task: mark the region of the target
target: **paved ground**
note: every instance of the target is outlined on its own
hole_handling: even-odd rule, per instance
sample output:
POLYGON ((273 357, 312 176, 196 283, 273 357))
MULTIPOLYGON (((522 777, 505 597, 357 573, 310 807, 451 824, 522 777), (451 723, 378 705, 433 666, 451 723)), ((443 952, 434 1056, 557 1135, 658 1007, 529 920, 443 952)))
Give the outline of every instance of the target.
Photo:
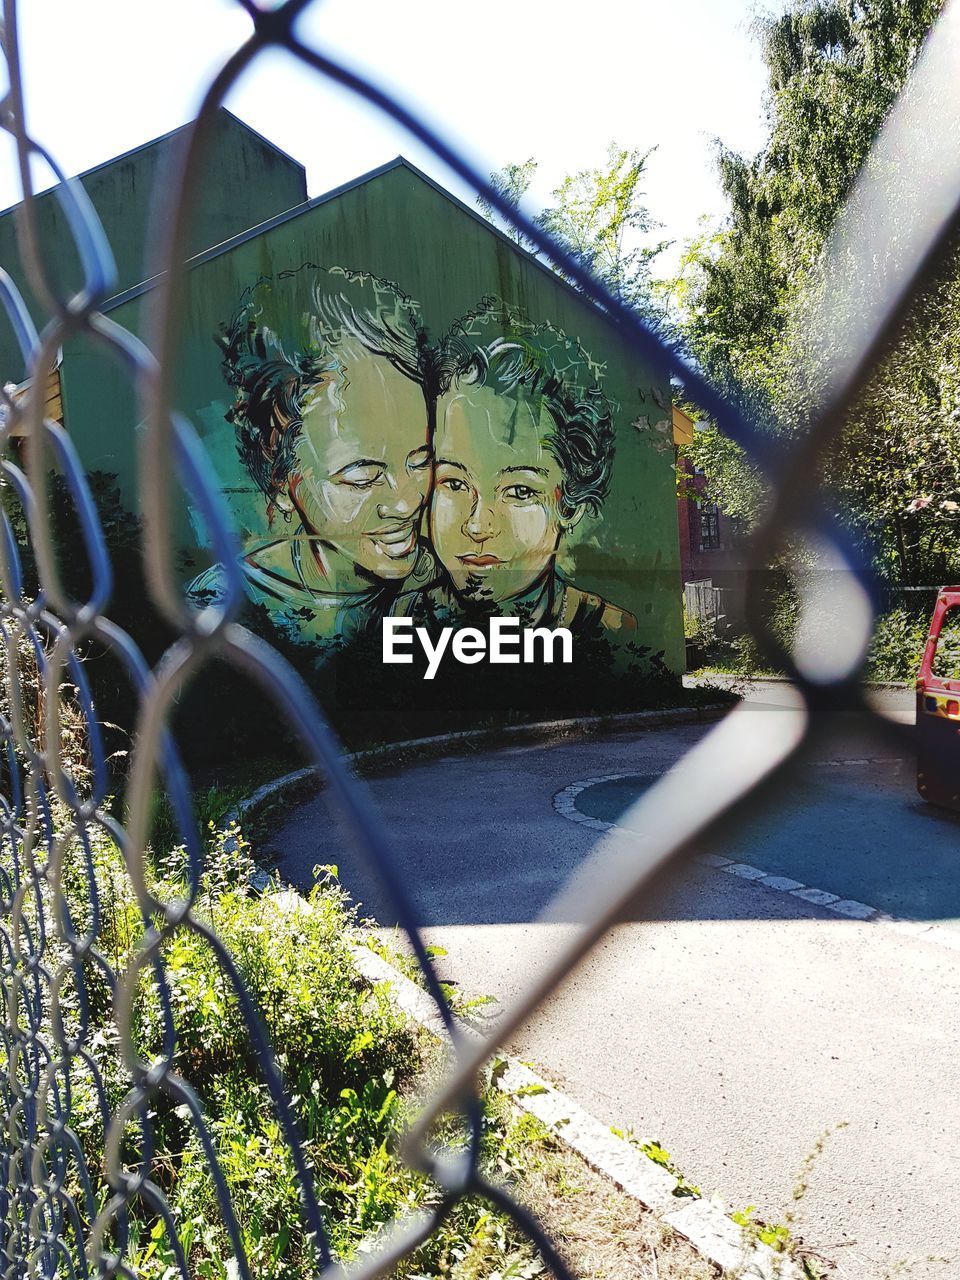
MULTIPOLYGON (((816 1160, 807 1193, 796 1208, 799 1231, 852 1278, 909 1275, 919 1280, 945 1280, 960 1273, 960 1232, 952 1206, 960 1179, 960 1068, 954 1042, 960 1019, 960 951, 883 923, 849 920, 813 903, 687 860, 633 917, 610 934, 566 986, 516 1038, 512 1048, 539 1064, 597 1116, 664 1144, 690 1179, 734 1209, 754 1202, 768 1219, 783 1217, 805 1158, 827 1128, 845 1122, 816 1160)), ((579 791, 576 810, 631 830, 633 800, 709 730, 701 725, 564 745, 528 746, 431 762, 371 781, 370 793, 388 825, 432 941, 448 948, 440 974, 508 1003, 572 927, 536 921, 552 896, 596 850, 617 838, 566 818, 554 808, 553 798, 574 783, 617 774, 626 777, 579 791)), ((699 847, 891 913, 957 928, 960 903, 960 820, 928 809, 915 797, 912 763, 895 743, 874 740, 851 717, 837 717, 831 739, 820 744, 776 805, 752 814, 736 835, 699 847)), ((277 836, 283 872, 304 888, 316 863, 337 862, 345 885, 384 923, 390 910, 341 841, 322 797, 299 810, 277 836)), ((750 699, 751 716, 794 716, 787 690, 767 687, 750 699)), ((890 693, 884 708, 902 721, 911 717, 910 700, 890 693)))

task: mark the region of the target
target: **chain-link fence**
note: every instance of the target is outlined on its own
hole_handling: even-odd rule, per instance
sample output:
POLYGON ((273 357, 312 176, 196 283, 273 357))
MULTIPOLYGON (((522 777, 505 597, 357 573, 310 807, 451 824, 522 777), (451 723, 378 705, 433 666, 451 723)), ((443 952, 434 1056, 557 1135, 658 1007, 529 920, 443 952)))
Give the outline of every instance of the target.
MULTIPOLYGON (((300 42, 293 27, 307 0, 265 9, 241 0, 255 31, 215 77, 190 133, 170 212, 162 278, 154 294, 150 348, 100 312, 115 285, 110 248, 81 186, 63 178, 51 156, 25 130, 15 0, 5 0, 3 44, 10 82, 2 122, 16 141, 24 198, 18 234, 30 286, 52 319, 39 334, 8 274, 0 272, 3 308, 28 365, 29 388, 19 397, 2 396, 4 442, 23 441, 24 469, 10 452, 2 464, 5 504, 0 552, 5 701, 0 721, 5 765, 2 796, 3 1149, 0 1153, 0 1251, 4 1276, 134 1276, 133 1225, 145 1212, 170 1251, 172 1275, 191 1276, 189 1232, 168 1204, 151 1130, 158 1100, 175 1103, 199 1154, 241 1278, 252 1275, 226 1173, 178 1039, 177 998, 167 970, 170 946, 186 935, 207 949, 240 1016, 274 1108, 313 1254, 312 1274, 341 1275, 292 1095, 258 1009, 202 901, 205 841, 195 819, 187 777, 168 723, 182 684, 216 656, 259 684, 323 776, 351 833, 380 878, 453 1043, 451 1067, 406 1135, 403 1156, 441 1187, 428 1213, 405 1217, 360 1255, 352 1275, 384 1275, 426 1239, 459 1201, 476 1195, 507 1213, 560 1277, 570 1274, 538 1223, 480 1170, 481 1106, 475 1086, 479 1071, 640 896, 648 880, 700 833, 714 831, 790 770, 829 706, 866 707, 857 678, 878 589, 816 499, 817 464, 917 294, 933 276, 960 224, 960 75, 960 6, 948 5, 828 248, 828 285, 819 301, 830 377, 819 412, 803 439, 776 448, 739 405, 726 400, 660 338, 497 194, 441 136, 373 82, 300 42), (776 498, 755 558, 804 540, 844 573, 809 577, 805 610, 831 609, 831 576, 847 583, 826 663, 814 652, 780 653, 757 604, 751 625, 804 694, 806 717, 747 725, 737 711, 717 726, 643 801, 650 838, 641 848, 611 843, 595 855, 592 895, 554 908, 581 926, 559 956, 497 1023, 496 1038, 479 1042, 460 1033, 421 936, 411 895, 397 870, 388 835, 372 816, 328 726, 303 682, 268 646, 234 622, 243 594, 238 545, 193 427, 171 404, 178 324, 187 289, 184 253, 218 105, 262 51, 278 47, 406 129, 552 260, 616 324, 638 359, 681 377, 688 396, 750 452, 769 477, 776 498), (145 425, 139 464, 145 527, 144 571, 152 601, 177 637, 153 667, 107 614, 113 570, 85 471, 67 433, 44 412, 46 376, 64 342, 78 334, 101 346, 135 387, 145 425), (134 691, 139 713, 123 796, 111 797, 106 743, 82 657, 93 644, 113 656, 134 691), (170 514, 181 491, 200 512, 226 585, 218 602, 196 612, 183 603, 170 514), (84 276, 82 290, 59 297, 36 222, 31 161, 38 156, 50 166, 84 276), (90 587, 82 598, 70 598, 53 536, 48 475, 55 470, 69 502, 90 587), (157 785, 166 793, 185 860, 179 893, 165 892, 146 855, 157 785), (132 949, 121 964, 103 940, 119 880, 130 888, 132 949), (130 1021, 147 987, 162 1049, 142 1059, 130 1021), (101 1126, 104 1181, 91 1174, 78 1128, 101 1126), (461 1115, 469 1140, 442 1150, 430 1139, 439 1120, 461 1115), (101 1054, 105 1008, 116 1022, 107 1080, 101 1054), (26 592, 23 560, 35 562, 39 593, 26 592), (77 1103, 79 1077, 87 1080, 84 1109, 77 1103), (117 851, 108 871, 99 851, 117 851)), ((907 733, 875 717, 878 733, 907 733)))

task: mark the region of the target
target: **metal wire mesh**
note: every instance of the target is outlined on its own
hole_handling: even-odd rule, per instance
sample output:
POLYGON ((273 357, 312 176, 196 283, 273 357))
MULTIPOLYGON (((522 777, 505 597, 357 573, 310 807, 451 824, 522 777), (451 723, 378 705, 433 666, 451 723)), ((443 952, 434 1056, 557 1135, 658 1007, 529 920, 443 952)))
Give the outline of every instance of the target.
MULTIPOLYGON (((294 1165, 317 1275, 340 1275, 294 1110, 258 1011, 227 949, 197 907, 204 855, 185 772, 166 724, 183 681, 217 655, 261 685, 316 765, 393 905, 455 1048, 451 1068, 407 1136, 404 1157, 443 1188, 439 1205, 383 1234, 350 1274, 383 1275, 425 1239, 461 1197, 480 1196, 509 1214, 560 1278, 570 1274, 540 1225, 479 1169, 480 1108, 475 1089, 478 1070, 567 976, 644 889, 645 884, 693 838, 756 800, 817 733, 821 709, 842 704, 865 709, 857 672, 871 613, 850 623, 847 663, 827 673, 781 651, 808 709, 803 719, 748 728, 736 712, 720 724, 643 799, 650 838, 641 851, 612 842, 595 856, 592 898, 554 904, 555 916, 582 922, 575 938, 498 1023, 495 1040, 465 1039, 457 1028, 419 932, 416 912, 388 842, 342 758, 337 741, 301 680, 269 647, 234 622, 243 592, 233 531, 191 423, 172 407, 171 383, 185 282, 184 250, 217 106, 247 67, 266 49, 280 47, 349 94, 359 95, 409 131, 555 262, 619 327, 638 357, 681 377, 689 395, 765 468, 777 498, 758 548, 813 537, 875 598, 875 583, 816 502, 816 466, 915 296, 933 274, 960 223, 960 158, 948 128, 932 133, 931 119, 957 120, 960 9, 949 5, 879 147, 895 148, 904 164, 910 137, 923 133, 924 182, 903 181, 892 196, 868 167, 829 252, 844 265, 823 312, 839 319, 827 351, 832 376, 820 412, 803 439, 775 449, 741 406, 725 399, 671 348, 493 190, 450 145, 381 88, 299 41, 293 25, 306 0, 266 10, 241 0, 255 31, 218 74, 204 99, 184 154, 153 313, 150 348, 99 312, 115 285, 110 248, 81 186, 68 181, 25 127, 15 0, 4 0, 3 46, 10 79, 2 123, 16 141, 24 199, 19 243, 32 288, 53 318, 39 335, 9 275, 0 271, 0 298, 28 366, 30 389, 19 400, 2 393, 3 438, 26 437, 26 469, 9 456, 2 463, 3 482, 22 511, 42 590, 35 599, 25 594, 20 545, 7 512, 0 541, 0 637, 5 655, 0 877, 3 990, 3 1149, 0 1155, 0 1254, 4 1276, 131 1276, 128 1217, 138 1202, 162 1220, 184 1280, 191 1273, 178 1224, 156 1176, 150 1110, 161 1092, 181 1106, 202 1147, 241 1278, 251 1274, 234 1207, 200 1100, 174 1065, 178 1032, 163 955, 177 931, 192 931, 210 947, 242 1013, 294 1165), (179 636, 152 669, 129 637, 105 615, 112 588, 112 567, 84 468, 65 430, 43 416, 43 376, 68 336, 86 334, 115 359, 136 387, 146 424, 139 467, 146 524, 145 572, 153 600, 179 636), (80 653, 93 640, 115 655, 135 691, 139 714, 122 823, 109 803, 106 749, 80 653), (178 586, 170 512, 181 489, 200 511, 227 580, 224 599, 199 613, 186 608, 178 586), (104 836, 118 847, 142 917, 142 937, 122 972, 99 947, 104 893, 91 850, 104 836), (48 273, 35 212, 31 165, 34 156, 49 164, 84 274, 81 291, 61 297, 48 273), (186 850, 188 893, 178 901, 155 897, 146 868, 151 796, 160 777, 186 850), (77 519, 91 586, 85 599, 68 597, 52 537, 47 473, 59 472, 77 519), (76 1129, 71 1081, 79 1063, 93 1078, 103 1128, 107 1193, 91 1184, 76 1129), (91 1049, 97 984, 107 989, 115 1014, 122 1097, 114 1106, 91 1049), (150 1063, 140 1059, 131 1029, 132 1002, 146 973, 162 1010, 163 1052, 150 1063), (461 1111, 472 1135, 464 1150, 438 1154, 428 1140, 436 1120, 461 1111), (879 272, 869 250, 881 228, 886 239, 899 229, 899 257, 879 272), (73 918, 64 882, 72 875, 83 883, 84 918, 73 918), (31 672, 41 678, 43 707, 28 705, 31 672)), ((757 600, 752 625, 776 649, 757 600)), ((901 732, 876 718, 879 731, 901 732)))

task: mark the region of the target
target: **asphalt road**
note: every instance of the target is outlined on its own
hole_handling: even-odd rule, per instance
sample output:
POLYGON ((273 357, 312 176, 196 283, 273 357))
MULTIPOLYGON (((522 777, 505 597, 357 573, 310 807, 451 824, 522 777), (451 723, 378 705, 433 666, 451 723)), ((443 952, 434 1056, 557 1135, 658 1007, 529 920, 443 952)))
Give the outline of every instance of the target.
MULTIPOLYGON (((779 889, 686 859, 611 933, 511 1044, 601 1119, 663 1144, 689 1179, 733 1209, 753 1203, 768 1221, 794 1211, 798 1232, 850 1277, 943 1280, 960 1275, 960 1236, 954 1208, 960 1177, 960 1068, 954 1042, 960 1021, 960 950, 948 945, 960 927, 960 819, 929 809, 915 796, 913 763, 896 743, 872 738, 856 718, 841 715, 777 798, 754 808, 736 832, 697 849, 767 872, 779 889), (924 937, 877 918, 858 921, 818 903, 833 898, 935 927, 924 937), (802 1200, 792 1199, 805 1160, 825 1132, 838 1124, 814 1162, 802 1200), (791 881, 822 891, 802 899, 787 891, 791 881)), ((638 796, 710 730, 692 725, 570 744, 517 746, 483 755, 464 755, 396 771, 368 783, 432 942, 447 948, 440 976, 508 1005, 573 928, 537 919, 588 858, 640 825, 632 808, 638 796), (580 783, 571 814, 558 813, 554 798, 580 783), (583 819, 615 824, 609 832, 586 825, 583 819)), ((283 875, 307 889, 316 864, 337 862, 343 883, 382 924, 391 922, 390 908, 346 845, 322 796, 296 812, 275 838, 283 875)), ((788 691, 774 685, 750 697, 751 716, 795 716, 788 691)), ((912 717, 910 698, 889 693, 884 710, 902 721, 912 717)))

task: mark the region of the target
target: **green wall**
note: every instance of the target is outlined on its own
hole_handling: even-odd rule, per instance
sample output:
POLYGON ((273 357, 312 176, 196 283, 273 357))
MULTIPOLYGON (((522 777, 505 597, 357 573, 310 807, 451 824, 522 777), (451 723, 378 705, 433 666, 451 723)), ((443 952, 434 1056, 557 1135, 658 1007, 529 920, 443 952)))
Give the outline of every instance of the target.
MULTIPOLYGON (((246 538, 265 532, 264 498, 238 460, 235 429, 225 418, 233 402, 233 390, 225 384, 216 338, 221 326, 233 316, 244 292, 258 280, 311 263, 371 273, 396 283, 419 303, 431 338, 437 338, 488 295, 575 338, 593 360, 604 392, 615 404, 616 451, 611 484, 599 518, 583 517, 564 541, 560 564, 577 587, 597 594, 637 617, 637 641, 663 651, 672 670, 683 670, 679 552, 667 375, 639 365, 608 320, 558 279, 402 161, 331 198, 320 200, 270 229, 230 246, 192 267, 178 374, 179 404, 197 426, 246 538)), ((136 410, 124 380, 101 355, 84 346, 65 352, 63 379, 66 422, 89 468, 116 472, 133 507, 136 410)), ((180 528, 194 571, 204 568, 204 554, 185 502, 180 528)), ((138 332, 149 295, 129 300, 111 311, 112 319, 138 332)))
MULTIPOLYGON (((189 235, 190 257, 305 201, 305 169, 225 110, 219 110, 215 126, 207 175, 189 235)), ((151 277, 156 269, 147 248, 156 248, 160 229, 150 223, 157 192, 165 192, 185 131, 181 129, 144 145, 79 177, 97 212, 117 262, 117 295, 151 277)), ((49 275, 62 292, 75 292, 83 282, 80 266, 60 203, 52 192, 36 198, 37 223, 49 275)), ((24 296, 39 328, 47 319, 28 285, 20 261, 16 230, 16 209, 0 213, 0 265, 9 272, 24 296)), ((4 317, 0 314, 0 380, 20 382, 24 375, 23 360, 4 317)))

